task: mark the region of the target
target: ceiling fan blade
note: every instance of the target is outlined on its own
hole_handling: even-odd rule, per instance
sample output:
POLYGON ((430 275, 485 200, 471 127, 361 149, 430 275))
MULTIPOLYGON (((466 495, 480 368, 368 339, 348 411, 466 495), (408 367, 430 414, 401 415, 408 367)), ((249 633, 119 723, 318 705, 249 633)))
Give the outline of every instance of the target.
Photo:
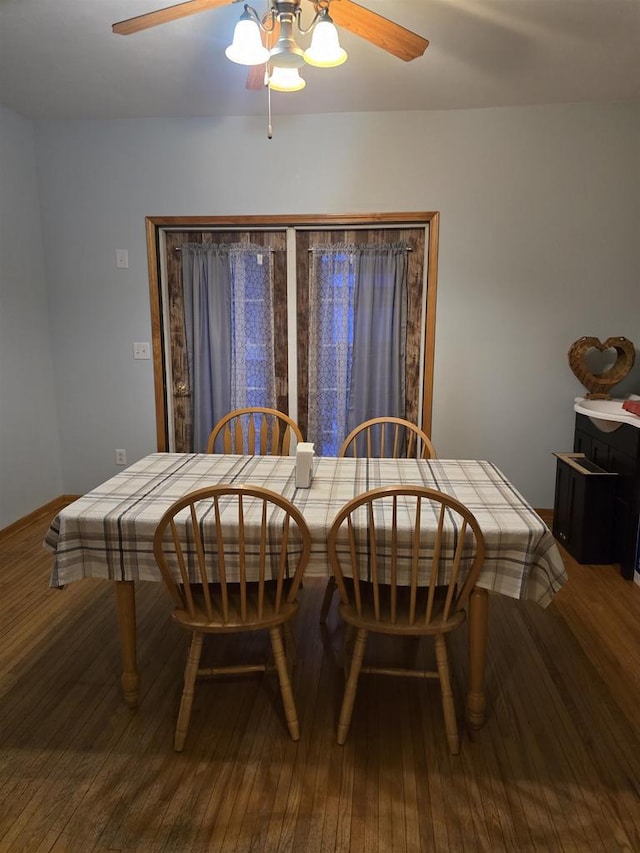
MULTIPOLYGON (((246 84, 246 89, 251 90, 259 90, 265 87, 266 64, 262 64, 255 66, 250 66, 248 72, 246 84)), ((269 49, 277 42, 280 34, 280 25, 278 21, 275 21, 273 30, 267 31, 261 30, 261 34, 262 44, 269 49)))
POLYGON ((117 34, 126 35, 135 33, 142 30, 185 17, 238 1, 239 0, 189 0, 179 4, 118 22, 112 25, 112 31, 117 34))
POLYGON ((246 89, 251 90, 262 90, 265 86, 265 79, 266 67, 265 63, 260 65, 250 66, 247 77, 246 84, 246 89))
POLYGON ((329 12, 335 24, 365 39, 401 59, 405 61, 410 61, 422 55, 429 44, 428 40, 370 10, 363 7, 351 0, 332 0, 329 12))

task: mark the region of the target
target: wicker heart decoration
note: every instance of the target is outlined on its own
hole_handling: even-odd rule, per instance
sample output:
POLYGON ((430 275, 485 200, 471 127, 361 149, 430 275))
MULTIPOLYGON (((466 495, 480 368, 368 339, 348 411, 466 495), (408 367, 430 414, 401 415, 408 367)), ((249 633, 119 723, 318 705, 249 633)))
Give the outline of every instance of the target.
POLYGON ((602 343, 597 337, 582 337, 571 345, 568 355, 571 370, 578 379, 588 390, 587 398, 593 398, 608 399, 610 396, 608 392, 611 387, 621 381, 633 367, 635 360, 635 348, 632 342, 623 337, 610 337, 602 343), (614 363, 611 367, 599 374, 590 373, 585 363, 586 354, 595 349, 602 353, 610 349, 614 349, 617 355, 614 363))

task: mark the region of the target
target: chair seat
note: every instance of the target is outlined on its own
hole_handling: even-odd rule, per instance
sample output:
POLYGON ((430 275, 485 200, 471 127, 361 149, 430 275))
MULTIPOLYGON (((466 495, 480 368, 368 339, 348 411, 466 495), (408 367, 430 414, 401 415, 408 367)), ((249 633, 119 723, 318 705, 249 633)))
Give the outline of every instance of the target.
POLYGON ((210 620, 205 612, 204 597, 201 591, 194 596, 195 616, 190 615, 187 610, 178 608, 174 610, 172 616, 174 620, 186 628, 207 633, 226 633, 261 630, 282 624, 293 617, 298 609, 297 601, 291 602, 281 601, 278 613, 275 608, 275 593, 270 592, 265 595, 261 615, 259 615, 257 595, 252 590, 246 596, 246 618, 241 618, 241 600, 239 594, 231 594, 228 598, 228 618, 224 620, 220 607, 215 606, 219 603, 219 594, 213 597, 214 619, 210 620))
MULTIPOLYGON (((379 590, 379 606, 382 620, 376 618, 372 585, 365 584, 360 587, 362 605, 359 615, 350 590, 349 596, 351 600, 349 604, 340 603, 338 609, 340 616, 348 623, 356 627, 395 635, 418 636, 432 636, 452 631, 465 621, 467 614, 463 611, 453 612, 446 621, 442 617, 447 588, 437 588, 434 598, 432 620, 426 625, 424 617, 416 616, 414 622, 410 623, 409 612, 410 589, 396 589, 397 599, 396 621, 392 622, 390 618, 391 610, 391 588, 382 586, 379 590)), ((425 614, 428 588, 418 588, 416 598, 416 614, 425 614)))
POLYGON ((345 690, 338 723, 337 742, 344 745, 351 721, 359 673, 363 671, 399 676, 438 677, 440 685, 446 735, 451 754, 459 753, 459 738, 445 635, 465 622, 469 600, 484 560, 484 537, 476 519, 468 508, 446 493, 426 487, 398 485, 372 489, 350 500, 336 515, 328 536, 328 553, 331 570, 340 594, 339 612, 348 627, 345 637, 345 690), (427 671, 417 668, 362 666, 369 634, 381 634, 410 638, 431 636, 434 642, 437 671, 427 671))
MULTIPOLYGON (((384 416, 370 419, 356 426, 346 438, 338 452, 339 457, 351 456, 430 459, 436 458, 436 452, 429 438, 420 427, 403 418, 384 416)), ((325 624, 336 586, 333 576, 327 584, 320 612, 320 623, 325 624)))
POLYGON ((273 663, 277 671, 287 727, 292 740, 299 740, 300 730, 288 669, 284 638, 294 656, 290 622, 298 608, 296 597, 311 550, 311 535, 301 512, 282 495, 259 486, 220 484, 197 489, 174 502, 163 515, 154 533, 154 556, 174 605, 173 619, 192 635, 184 675, 184 682, 173 746, 178 753, 183 750, 190 719, 196 679, 201 676, 232 672, 237 674, 263 671, 264 665, 249 664, 201 668, 200 664, 205 634, 232 634, 265 630, 269 633, 273 663), (250 522, 257 501, 260 526, 258 530, 250 522), (227 576, 231 561, 234 570, 227 576), (234 535, 229 534, 233 520, 234 535), (224 510, 226 526, 221 522, 224 510))

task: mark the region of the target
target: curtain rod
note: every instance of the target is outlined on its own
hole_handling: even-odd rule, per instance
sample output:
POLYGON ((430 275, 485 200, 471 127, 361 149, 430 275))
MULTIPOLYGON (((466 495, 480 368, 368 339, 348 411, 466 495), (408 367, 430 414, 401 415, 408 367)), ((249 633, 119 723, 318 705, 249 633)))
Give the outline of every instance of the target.
MULTIPOLYGON (((379 245, 388 245, 386 244, 354 244, 353 249, 366 248, 374 248, 379 245)), ((413 251, 412 247, 408 246, 401 246, 402 250, 407 252, 411 252, 413 251)), ((307 251, 310 253, 318 250, 318 246, 314 247, 309 247, 307 251)))
MULTIPOLYGON (((278 249, 270 247, 262 247, 262 246, 258 248, 262 252, 286 252, 286 249, 278 249)), ((206 243, 201 243, 199 244, 193 244, 198 246, 207 247, 214 247, 226 244, 206 243)), ((173 251, 179 253, 182 251, 182 247, 177 246, 173 248, 173 251)), ((254 248, 258 251, 257 247, 252 245, 250 249, 254 250, 254 248)), ((242 246, 246 244, 244 244, 237 244, 242 246)))
MULTIPOLYGON (((278 249, 271 247, 260 247, 259 251, 265 252, 286 253, 287 249, 278 249)), ((378 244, 372 244, 364 243, 362 244, 354 244, 354 249, 363 248, 375 248, 378 244)), ((222 244, 208 243, 203 243, 201 244, 194 244, 200 246, 210 246, 214 247, 222 244)), ((409 246, 402 247, 402 250, 408 252, 412 252, 413 248, 409 246)), ((183 250, 180 246, 175 246, 173 251, 179 253, 183 250)), ((309 247, 307 251, 310 253, 317 250, 317 247, 309 247)))

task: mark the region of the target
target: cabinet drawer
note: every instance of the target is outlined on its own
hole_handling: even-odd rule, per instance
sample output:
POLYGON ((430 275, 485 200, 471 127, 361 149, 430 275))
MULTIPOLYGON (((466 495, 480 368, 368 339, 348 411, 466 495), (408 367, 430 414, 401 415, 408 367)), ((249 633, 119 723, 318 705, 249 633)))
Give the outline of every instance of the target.
MULTIPOLYGON (((640 429, 629 424, 622 424, 612 432, 603 432, 596 427, 587 416, 576 412, 575 433, 580 432, 584 437, 588 437, 611 448, 615 448, 617 452, 623 453, 637 460, 640 455, 640 429)), ((586 455, 591 458, 590 454, 586 455)))
POLYGON ((618 475, 605 471, 594 464, 581 454, 570 454, 556 453, 557 460, 556 483, 553 523, 553 535, 579 563, 601 564, 613 562, 615 550, 614 527, 614 518, 616 498, 615 492, 618 475))
POLYGON ((640 520, 640 429, 628 424, 623 424, 612 432, 606 433, 598 429, 587 416, 576 413, 574 440, 574 453, 584 453, 585 457, 608 471, 615 472, 618 476, 615 495, 613 531, 613 552, 611 561, 620 563, 622 576, 632 580, 638 560, 636 555, 640 548, 637 544, 638 532, 640 520))

